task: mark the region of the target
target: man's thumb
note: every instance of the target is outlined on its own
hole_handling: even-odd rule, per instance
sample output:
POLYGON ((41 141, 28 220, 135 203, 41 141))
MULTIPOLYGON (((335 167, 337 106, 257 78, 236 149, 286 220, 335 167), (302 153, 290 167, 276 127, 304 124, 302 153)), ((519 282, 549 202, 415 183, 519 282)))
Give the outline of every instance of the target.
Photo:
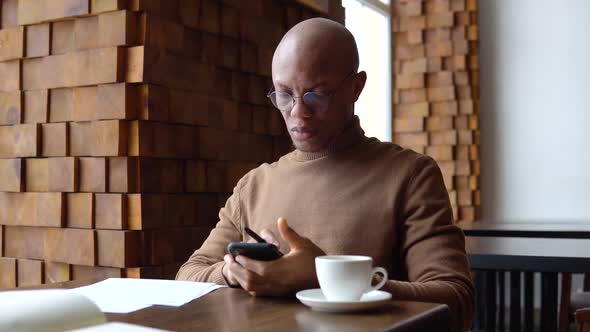
POLYGON ((282 217, 277 220, 278 228, 282 238, 285 240, 291 250, 295 250, 301 248, 305 243, 305 238, 301 236, 291 228, 289 227, 285 218, 282 217))

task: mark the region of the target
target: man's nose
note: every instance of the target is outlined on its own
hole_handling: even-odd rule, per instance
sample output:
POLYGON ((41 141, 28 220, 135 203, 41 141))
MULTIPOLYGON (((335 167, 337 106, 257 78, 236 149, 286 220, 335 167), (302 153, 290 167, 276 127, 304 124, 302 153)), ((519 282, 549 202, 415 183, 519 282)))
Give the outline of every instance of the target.
POLYGON ((295 98, 295 101, 292 109, 290 113, 291 116, 293 117, 308 118, 312 116, 313 112, 304 102, 302 98, 295 98))

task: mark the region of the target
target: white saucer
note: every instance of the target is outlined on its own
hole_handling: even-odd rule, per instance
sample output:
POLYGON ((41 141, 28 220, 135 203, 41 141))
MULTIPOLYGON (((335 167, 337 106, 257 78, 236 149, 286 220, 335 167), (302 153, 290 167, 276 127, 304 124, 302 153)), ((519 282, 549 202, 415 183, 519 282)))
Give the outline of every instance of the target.
POLYGON ((364 294, 360 300, 356 301, 327 301, 320 288, 315 289, 310 289, 297 292, 296 297, 304 304, 312 308, 313 310, 327 312, 343 312, 364 311, 378 307, 389 301, 392 297, 390 293, 382 291, 376 290, 364 294))

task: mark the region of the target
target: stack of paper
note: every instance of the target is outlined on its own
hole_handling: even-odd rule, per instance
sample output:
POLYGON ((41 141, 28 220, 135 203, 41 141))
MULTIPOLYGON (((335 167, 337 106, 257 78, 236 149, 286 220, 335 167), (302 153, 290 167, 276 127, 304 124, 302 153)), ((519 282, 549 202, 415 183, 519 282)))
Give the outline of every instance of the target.
POLYGON ((126 313, 154 305, 181 306, 191 301, 207 294, 214 290, 225 286, 209 283, 167 280, 111 278, 91 285, 69 290, 70 292, 83 295, 91 300, 99 307, 102 312, 115 313, 126 313))

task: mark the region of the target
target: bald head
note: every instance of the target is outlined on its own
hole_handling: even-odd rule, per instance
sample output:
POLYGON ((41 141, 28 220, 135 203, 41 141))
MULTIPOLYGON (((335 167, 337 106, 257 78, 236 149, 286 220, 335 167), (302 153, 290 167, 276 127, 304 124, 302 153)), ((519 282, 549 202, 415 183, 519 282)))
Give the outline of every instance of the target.
POLYGON ((358 50, 353 35, 342 24, 323 18, 312 18, 299 23, 292 28, 285 34, 274 53, 273 60, 273 77, 275 70, 282 70, 286 65, 299 70, 326 71, 333 71, 345 74, 358 70, 359 62, 358 50))

